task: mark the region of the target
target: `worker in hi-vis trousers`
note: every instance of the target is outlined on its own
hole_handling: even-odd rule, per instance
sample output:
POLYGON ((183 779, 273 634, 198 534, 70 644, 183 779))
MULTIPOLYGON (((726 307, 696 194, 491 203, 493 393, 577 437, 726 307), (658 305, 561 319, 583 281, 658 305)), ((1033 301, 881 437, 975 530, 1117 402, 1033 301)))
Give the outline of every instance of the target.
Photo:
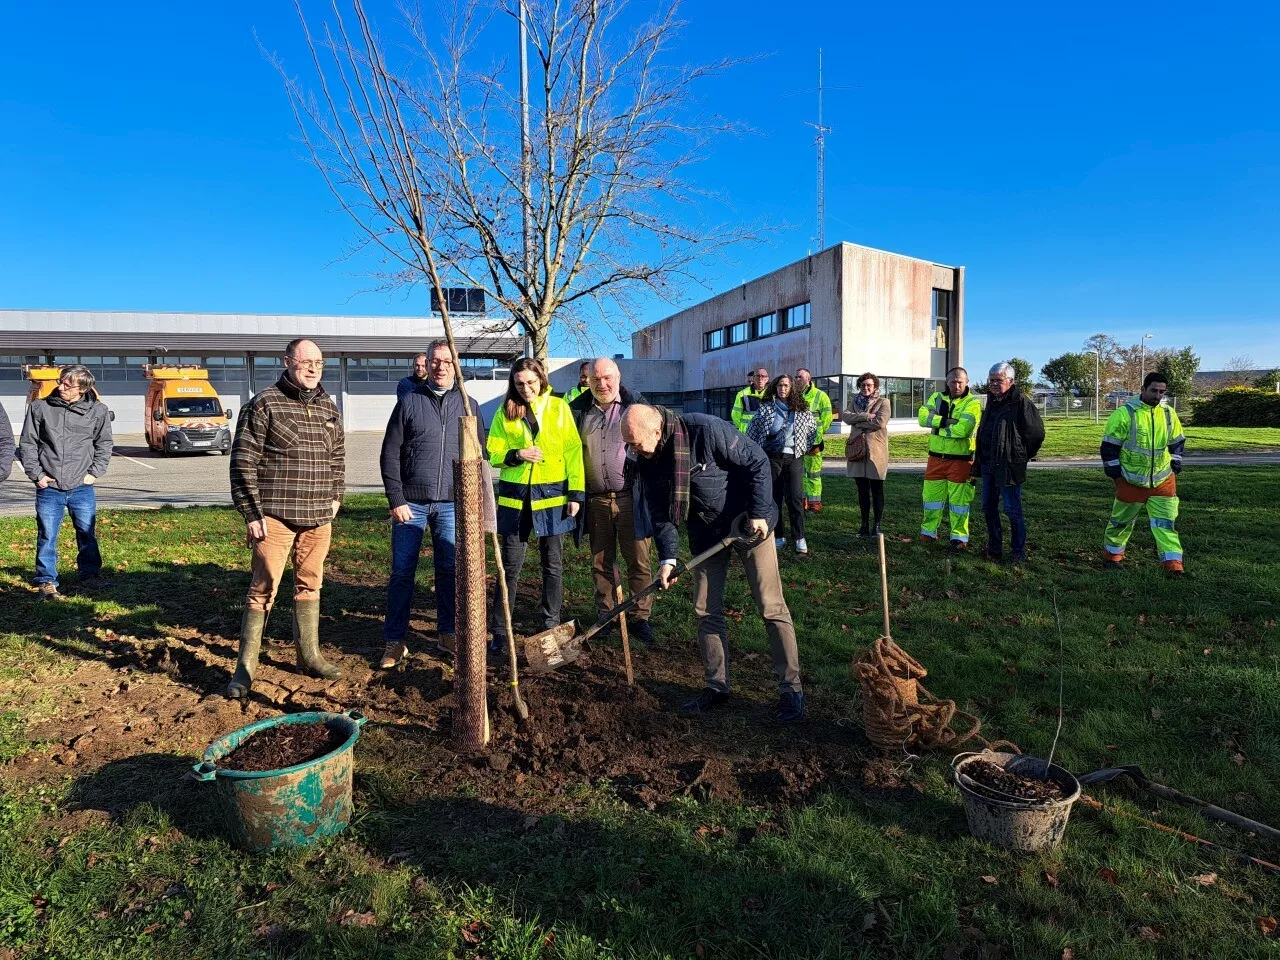
POLYGON ((817 431, 813 452, 807 452, 803 459, 803 480, 804 510, 822 512, 822 476, 824 437, 833 420, 832 404, 828 394, 813 384, 811 372, 805 368, 798 368, 795 378, 795 385, 807 403, 815 419, 817 431))
POLYGON ((1100 451, 1105 473, 1115 482, 1115 498, 1104 538, 1107 561, 1119 568, 1135 523, 1145 504, 1158 556, 1169 576, 1183 575, 1183 549, 1175 526, 1179 505, 1175 478, 1182 468, 1185 435, 1176 411, 1162 403, 1168 385, 1161 374, 1154 372, 1145 377, 1141 394, 1129 400, 1110 415, 1105 427, 1100 451))
POLYGON ((925 405, 919 408, 918 424, 930 430, 929 453, 923 488, 923 516, 921 530, 922 539, 933 540, 937 538, 944 508, 949 506, 951 549, 956 552, 966 549, 969 539, 969 515, 976 488, 970 473, 981 410, 981 401, 969 391, 967 371, 960 366, 948 371, 945 390, 932 394, 925 405))

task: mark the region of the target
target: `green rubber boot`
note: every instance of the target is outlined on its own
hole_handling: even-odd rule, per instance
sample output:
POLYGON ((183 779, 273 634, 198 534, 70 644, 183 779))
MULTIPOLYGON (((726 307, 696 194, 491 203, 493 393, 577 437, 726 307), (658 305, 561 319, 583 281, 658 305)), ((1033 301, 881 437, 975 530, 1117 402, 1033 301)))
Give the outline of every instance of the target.
POLYGON ((247 697, 257 669, 261 644, 267 617, 267 611, 247 609, 243 610, 238 663, 224 694, 230 699, 243 699, 247 697))
POLYGON ((300 671, 313 676, 329 680, 341 679, 342 673, 340 669, 326 661, 320 653, 318 635, 320 611, 320 601, 294 601, 294 637, 297 648, 297 663, 300 671))

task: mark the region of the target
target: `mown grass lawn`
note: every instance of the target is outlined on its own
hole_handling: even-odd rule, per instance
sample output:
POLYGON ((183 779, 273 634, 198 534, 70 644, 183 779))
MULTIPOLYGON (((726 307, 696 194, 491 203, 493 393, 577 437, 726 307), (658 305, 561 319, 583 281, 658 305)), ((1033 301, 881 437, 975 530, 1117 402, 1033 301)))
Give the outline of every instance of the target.
MULTIPOLYGON (((140 802, 120 821, 80 823, 67 810, 101 772, 81 770, 32 782, 0 773, 0 953, 24 957, 493 957, 749 957, 1046 958, 1277 957, 1280 943, 1264 933, 1280 906, 1278 877, 1213 854, 1129 819, 1076 807, 1062 848, 1039 857, 1005 855, 969 838, 945 756, 893 758, 898 779, 831 783, 807 804, 780 811, 680 797, 651 811, 627 805, 608 781, 582 781, 557 814, 533 820, 460 790, 441 794, 414 782, 413 764, 382 765, 373 739, 357 752, 357 817, 345 835, 312 848, 254 857, 229 848, 196 790, 155 789, 165 802, 140 802)), ((1280 822, 1280 543, 1275 533, 1280 472, 1268 467, 1187 469, 1180 482, 1188 579, 1166 581, 1151 554, 1149 531, 1138 529, 1124 574, 1102 571, 1096 561, 1111 494, 1095 471, 1034 475, 1026 490, 1033 560, 1023 572, 917 544, 919 480, 903 474, 888 478, 886 517, 895 637, 930 669, 929 687, 983 717, 985 732, 1044 756, 1057 723, 1059 641, 1053 604, 1061 614, 1066 710, 1056 760, 1075 772, 1135 762, 1153 779, 1273 825, 1280 822)), ((27 721, 59 709, 59 679, 94 653, 85 627, 131 618, 159 624, 179 609, 193 622, 231 622, 248 577, 240 522, 229 510, 106 513, 100 522, 108 564, 120 570, 114 595, 60 604, 33 620, 24 582, 32 563, 33 520, 0 519, 0 590, 15 600, 0 605, 0 763, 52 746, 30 741, 27 721), (157 605, 161 586, 183 601, 157 605)), ((796 737, 819 738, 859 720, 849 658, 881 633, 878 576, 871 544, 852 537, 858 520, 850 482, 829 479, 825 513, 810 520, 811 561, 783 560, 813 719, 796 737)), ((377 497, 352 497, 338 525, 325 608, 351 618, 379 616, 387 556, 385 504, 377 497)), ((1109 805, 1276 862, 1280 849, 1121 788, 1094 790, 1109 805)), ((688 586, 661 600, 654 613, 666 653, 697 687, 688 586)), ((744 655, 765 651, 763 631, 735 570, 728 603, 747 614, 730 629, 744 655)), ((590 596, 583 552, 567 550, 570 602, 590 596)), ((766 700, 768 685, 741 693, 766 700)))
MULTIPOLYGON (((1202 427, 1185 425, 1188 455, 1207 453, 1244 453, 1280 450, 1280 428, 1202 427)), ((1075 418, 1057 418, 1046 421, 1046 440, 1039 458, 1087 458, 1097 456, 1104 424, 1094 424, 1092 416, 1075 418)), ((891 434, 890 439, 890 458, 924 460, 928 454, 928 434, 891 434)), ((829 459, 843 460, 845 451, 845 437, 826 437, 824 455, 829 459)))

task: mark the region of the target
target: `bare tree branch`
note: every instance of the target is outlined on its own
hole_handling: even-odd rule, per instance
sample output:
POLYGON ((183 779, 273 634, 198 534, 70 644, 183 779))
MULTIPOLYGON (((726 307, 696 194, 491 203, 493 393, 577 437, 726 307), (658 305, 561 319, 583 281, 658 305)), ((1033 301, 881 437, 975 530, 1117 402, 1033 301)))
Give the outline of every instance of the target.
POLYGON ((554 326, 589 348, 604 329, 623 337, 633 330, 646 297, 678 302, 686 286, 731 244, 759 239, 762 228, 713 222, 704 215, 704 205, 720 201, 687 178, 714 138, 742 128, 701 110, 695 98, 696 85, 734 66, 729 60, 691 66, 669 63, 669 51, 682 26, 677 0, 662 0, 652 18, 637 27, 626 27, 627 0, 526 0, 532 80, 528 192, 521 176, 520 104, 504 61, 485 61, 485 38, 511 25, 515 0, 446 0, 438 12, 428 13, 413 0, 400 9, 407 44, 384 45, 360 0, 330 0, 329 21, 312 31, 300 0, 294 0, 311 57, 317 93, 308 92, 275 57, 303 142, 327 186, 358 229, 350 255, 379 250, 382 266, 375 274, 383 288, 446 283, 479 287, 508 317, 495 323, 523 330, 543 359, 554 326), (526 258, 522 214, 529 210, 532 256, 526 258))

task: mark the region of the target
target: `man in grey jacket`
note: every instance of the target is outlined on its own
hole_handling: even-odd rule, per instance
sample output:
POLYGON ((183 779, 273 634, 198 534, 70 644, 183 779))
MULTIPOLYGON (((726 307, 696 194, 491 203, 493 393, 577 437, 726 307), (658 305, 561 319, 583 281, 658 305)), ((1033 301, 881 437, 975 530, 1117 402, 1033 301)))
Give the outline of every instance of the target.
POLYGON ((27 477, 36 484, 37 550, 35 582, 42 598, 58 598, 57 541, 64 514, 70 512, 77 539, 77 567, 82 587, 99 585, 102 560, 95 532, 96 511, 95 480, 104 475, 109 466, 113 441, 107 405, 93 399, 94 376, 84 365, 75 364, 61 368, 58 388, 48 397, 28 405, 20 440, 20 460, 27 477))
POLYGON ((2 404, 0 404, 0 481, 7 479, 10 473, 15 454, 15 443, 11 424, 7 414, 2 404))

